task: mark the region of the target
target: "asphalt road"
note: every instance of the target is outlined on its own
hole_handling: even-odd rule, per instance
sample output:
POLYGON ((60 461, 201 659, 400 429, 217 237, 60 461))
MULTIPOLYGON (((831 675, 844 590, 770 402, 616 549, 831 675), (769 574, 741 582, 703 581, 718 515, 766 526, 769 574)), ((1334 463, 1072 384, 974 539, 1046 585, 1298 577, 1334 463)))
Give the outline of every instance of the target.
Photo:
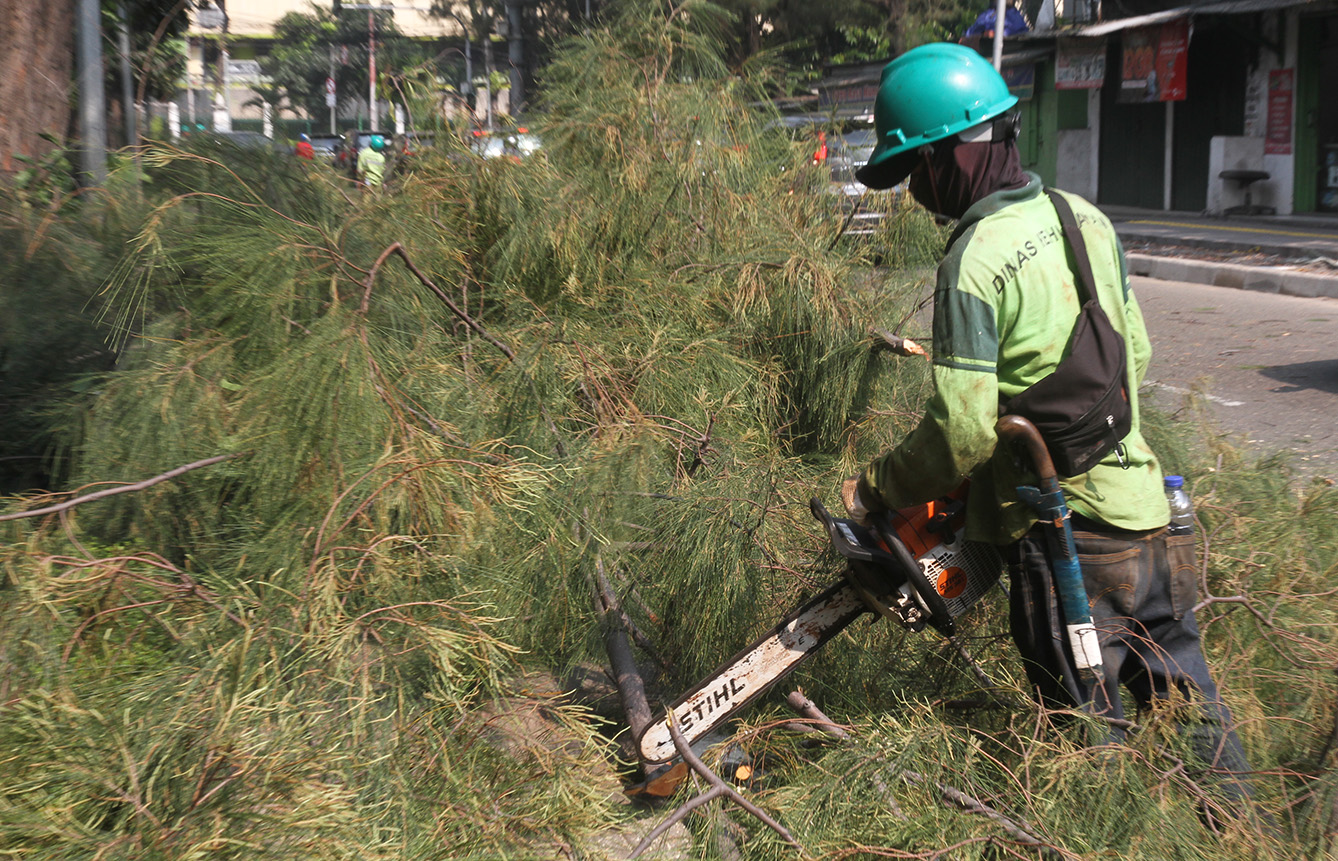
POLYGON ((1153 343, 1153 358, 1145 382, 1153 385, 1152 402, 1163 408, 1176 409, 1189 391, 1202 391, 1222 429, 1260 454, 1285 450, 1296 453, 1292 462, 1302 475, 1338 479, 1338 299, 1297 297, 1198 284, 1133 277, 1132 282, 1153 343))

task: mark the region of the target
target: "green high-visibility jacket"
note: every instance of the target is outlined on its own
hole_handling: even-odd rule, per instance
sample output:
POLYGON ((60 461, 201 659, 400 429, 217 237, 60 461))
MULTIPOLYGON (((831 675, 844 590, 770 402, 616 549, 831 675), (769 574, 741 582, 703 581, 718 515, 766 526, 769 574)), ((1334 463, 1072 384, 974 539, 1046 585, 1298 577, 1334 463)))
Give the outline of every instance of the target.
POLYGON ((383 182, 386 160, 385 155, 374 150, 369 146, 360 151, 357 162, 357 170, 359 175, 368 187, 380 187, 383 182))
MULTIPOLYGON (((891 509, 921 504, 950 492, 971 478, 966 537, 1003 545, 1017 539, 1036 521, 1034 514, 1016 499, 1015 486, 1035 483, 1035 475, 1007 447, 996 447, 995 426, 1001 403, 1052 372, 1065 356, 1081 304, 1060 221, 1038 177, 1031 173, 1028 186, 995 193, 973 204, 959 223, 937 275, 933 327, 933 393, 918 427, 899 445, 874 461, 864 472, 864 483, 891 509)), ((1129 284, 1123 250, 1112 224, 1097 208, 1076 195, 1065 194, 1076 215, 1090 258, 1101 305, 1126 344, 1133 427, 1124 442, 1129 469, 1122 468, 1113 452, 1088 473, 1060 481, 1072 511, 1125 530, 1159 529, 1170 520, 1159 462, 1141 435, 1137 392, 1152 353, 1142 315, 1129 284)))

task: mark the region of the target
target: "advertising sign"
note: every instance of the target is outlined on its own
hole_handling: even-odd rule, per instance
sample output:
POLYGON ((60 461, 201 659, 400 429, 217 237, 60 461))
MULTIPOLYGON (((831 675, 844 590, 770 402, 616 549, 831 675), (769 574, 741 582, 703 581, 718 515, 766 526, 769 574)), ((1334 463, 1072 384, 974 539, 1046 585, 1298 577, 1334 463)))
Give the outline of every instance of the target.
POLYGON ((1187 19, 1179 19, 1164 24, 1130 30, 1123 35, 1121 61, 1121 86, 1119 96, 1121 102, 1183 101, 1187 95, 1187 54, 1189 35, 1189 28, 1187 19))
POLYGON ((1289 68, 1270 70, 1268 81, 1267 115, 1265 141, 1265 154, 1292 154, 1294 70, 1289 68))
POLYGON ((229 58, 227 62, 227 74, 229 81, 235 84, 251 84, 263 82, 262 68, 258 60, 252 59, 239 59, 229 58))
POLYGON ((1187 56, 1190 33, 1188 19, 1181 19, 1161 25, 1156 62, 1156 71, 1160 82, 1159 101, 1181 101, 1187 98, 1187 56))
POLYGON ((1088 39, 1074 38, 1058 40, 1056 59, 1056 74, 1055 83, 1056 89, 1098 89, 1102 87, 1105 77, 1107 47, 1105 39, 1088 39))

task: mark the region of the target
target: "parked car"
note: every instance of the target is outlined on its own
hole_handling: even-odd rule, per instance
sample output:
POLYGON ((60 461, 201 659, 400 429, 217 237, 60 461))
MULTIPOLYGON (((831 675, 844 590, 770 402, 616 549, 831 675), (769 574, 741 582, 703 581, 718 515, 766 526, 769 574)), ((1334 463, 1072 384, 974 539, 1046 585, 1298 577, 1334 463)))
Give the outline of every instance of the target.
POLYGON ((517 161, 530 156, 543 147, 541 137, 527 127, 521 127, 513 131, 501 131, 493 133, 477 130, 472 133, 469 146, 472 151, 485 158, 496 158, 509 157, 517 161))
POLYGON ((854 173, 867 162, 877 143, 876 131, 871 128, 856 128, 839 135, 833 140, 829 140, 828 162, 830 166, 831 183, 826 190, 829 194, 839 195, 843 201, 842 210, 848 216, 854 212, 850 224, 845 231, 847 235, 871 235, 886 216, 880 208, 871 208, 869 203, 880 195, 858 181, 854 173))
POLYGON ((342 136, 329 134, 321 135, 311 134, 309 138, 313 148, 316 159, 326 163, 334 163, 340 150, 344 147, 344 140, 342 136))
POLYGON ((784 130, 791 140, 807 150, 815 164, 821 164, 827 168, 827 181, 820 191, 824 199, 833 202, 836 214, 850 221, 843 232, 849 236, 863 236, 873 234, 885 216, 885 204, 891 199, 883 193, 870 190, 855 178, 855 172, 866 163, 876 145, 876 133, 868 117, 842 119, 820 114, 804 114, 781 117, 774 125, 784 130))

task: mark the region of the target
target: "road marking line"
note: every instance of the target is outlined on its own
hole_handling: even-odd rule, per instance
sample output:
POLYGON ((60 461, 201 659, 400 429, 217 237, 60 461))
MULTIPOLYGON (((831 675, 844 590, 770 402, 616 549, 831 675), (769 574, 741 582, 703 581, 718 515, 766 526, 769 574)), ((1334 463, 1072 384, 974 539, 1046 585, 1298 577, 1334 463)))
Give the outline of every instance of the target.
POLYGON ((1229 407, 1234 407, 1245 406, 1244 402, 1237 401, 1224 398, 1210 394, 1199 392, 1194 392, 1190 390, 1156 381, 1145 381, 1143 385, 1164 389, 1171 392, 1182 395, 1197 395, 1215 403, 1229 407))
POLYGON ((1330 233, 1313 233, 1279 230, 1263 228, 1221 226, 1215 225, 1208 227, 1198 224, 1165 221, 1143 220, 1132 220, 1125 223, 1132 224, 1197 229, 1205 229, 1213 231, 1221 231, 1249 233, 1258 233, 1307 238, 1334 239, 1334 235, 1330 233))

